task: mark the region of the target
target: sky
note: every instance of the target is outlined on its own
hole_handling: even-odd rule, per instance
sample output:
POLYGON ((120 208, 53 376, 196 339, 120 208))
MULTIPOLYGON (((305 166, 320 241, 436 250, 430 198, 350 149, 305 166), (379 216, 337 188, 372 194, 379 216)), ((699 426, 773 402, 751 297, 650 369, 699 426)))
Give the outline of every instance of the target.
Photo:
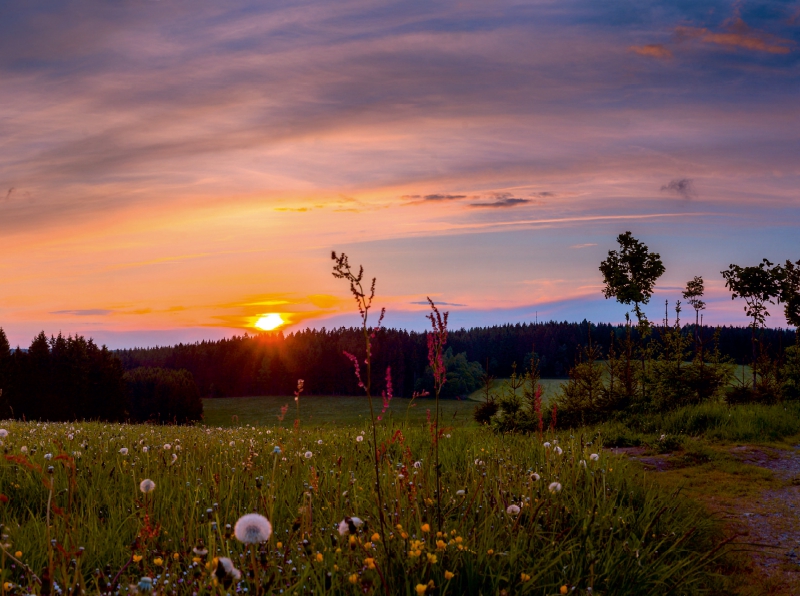
MULTIPOLYGON (((673 305, 686 281, 699 274, 707 281, 706 323, 747 325, 742 302, 732 301, 719 272, 729 266, 800 258, 800 2, 731 2, 695 0, 416 1, 63 0, 13 0, 0 4, 0 323, 13 345, 27 346, 37 332, 87 335, 112 348, 172 344, 251 333, 260 315, 279 312, 290 330, 358 324, 358 314, 345 282, 332 277, 331 251, 344 252, 377 280, 375 306, 387 308, 386 326, 426 329, 427 296, 449 311, 452 328, 558 319, 621 322, 628 308, 602 296, 601 261, 627 230, 662 257, 666 269, 645 312, 660 322, 667 299, 673 305)), ((771 307, 770 326, 785 325, 780 306, 771 307)))

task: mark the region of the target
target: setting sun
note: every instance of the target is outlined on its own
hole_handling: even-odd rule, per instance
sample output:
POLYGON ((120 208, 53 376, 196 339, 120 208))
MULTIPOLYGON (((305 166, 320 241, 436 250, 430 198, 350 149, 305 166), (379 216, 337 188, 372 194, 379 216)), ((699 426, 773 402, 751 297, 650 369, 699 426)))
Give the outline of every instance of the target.
POLYGON ((285 323, 279 313, 269 313, 259 318, 255 325, 256 328, 266 331, 270 331, 276 329, 285 323))

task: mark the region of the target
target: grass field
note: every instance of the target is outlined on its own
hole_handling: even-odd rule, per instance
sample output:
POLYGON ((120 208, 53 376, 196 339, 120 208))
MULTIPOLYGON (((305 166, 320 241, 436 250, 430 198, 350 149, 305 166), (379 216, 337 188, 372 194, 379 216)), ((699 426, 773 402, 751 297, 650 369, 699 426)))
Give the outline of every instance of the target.
POLYGON ((502 435, 466 424, 445 430, 440 439, 441 491, 438 495, 432 436, 421 417, 401 431, 386 424, 379 426, 376 446, 351 402, 349 416, 355 425, 325 423, 317 429, 304 417, 299 429, 258 426, 223 428, 76 423, 72 424, 0 422, 5 452, 0 469, 2 594, 130 593, 197 594, 422 594, 703 594, 717 583, 714 573, 723 550, 717 523, 690 501, 650 484, 636 466, 603 451, 593 436, 574 432, 542 437, 502 435), (237 519, 253 510, 269 518, 273 533, 262 542, 248 547, 234 536, 237 519), (143 479, 153 480, 156 489, 146 494, 139 490, 143 479), (374 448, 380 453, 378 486, 373 465, 374 448), (363 525, 347 524, 348 516, 363 519, 363 525))
MULTIPOLYGON (((256 426, 277 427, 292 427, 296 414, 296 405, 293 397, 260 396, 254 397, 204 399, 204 424, 215 427, 228 427, 248 424, 256 426), (279 420, 281 408, 289 405, 283 421, 279 420)), ((363 426, 370 421, 368 399, 364 396, 300 396, 301 419, 304 425, 315 427, 334 427, 338 425, 350 425, 363 426)), ((418 426, 426 423, 429 413, 434 416, 435 400, 429 398, 413 400, 394 397, 380 424, 389 427, 418 426)), ((439 400, 443 425, 463 427, 475 425, 472 415, 477 402, 468 400, 439 400)), ((378 399, 373 401, 376 416, 381 414, 382 401, 378 399)))

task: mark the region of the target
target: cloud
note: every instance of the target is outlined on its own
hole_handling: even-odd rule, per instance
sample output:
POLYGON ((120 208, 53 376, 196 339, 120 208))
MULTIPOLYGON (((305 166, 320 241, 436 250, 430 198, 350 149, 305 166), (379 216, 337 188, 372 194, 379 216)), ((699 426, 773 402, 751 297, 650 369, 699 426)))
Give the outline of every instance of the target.
MULTIPOLYGON (((455 303, 436 301, 435 303, 437 307, 440 306, 446 306, 463 307, 468 306, 465 304, 455 303)), ((430 302, 426 301, 413 301, 409 304, 420 305, 424 305, 428 306, 430 302)))
POLYGON ((459 200, 467 198, 467 195, 455 194, 429 194, 427 195, 403 195, 401 199, 411 200, 407 205, 418 205, 428 203, 433 203, 450 201, 459 200))
POLYGON ((674 179, 661 187, 661 191, 673 192, 682 196, 685 198, 689 198, 695 194, 695 192, 692 179, 683 178, 681 179, 674 179))
POLYGON ((706 28, 683 26, 676 27, 675 34, 679 41, 694 39, 707 43, 711 43, 727 47, 778 54, 787 54, 791 52, 796 42, 781 38, 766 32, 751 29, 741 17, 737 15, 725 23, 723 32, 713 32, 706 28))
POLYGON ((534 202, 529 199, 511 197, 509 198, 500 198, 491 203, 470 203, 468 206, 472 208, 503 208, 514 207, 534 202))
POLYGON ((73 310, 65 310, 53 311, 48 314, 61 315, 86 316, 105 316, 110 314, 114 312, 114 311, 106 309, 77 309, 73 310))
POLYGON ((580 249, 595 246, 597 246, 597 243, 583 243, 585 244, 581 244, 571 245, 570 248, 575 249, 580 249))
POLYGON ((647 45, 635 46, 630 46, 629 50, 639 55, 644 56, 661 59, 667 59, 673 56, 672 52, 662 44, 645 44, 647 45))

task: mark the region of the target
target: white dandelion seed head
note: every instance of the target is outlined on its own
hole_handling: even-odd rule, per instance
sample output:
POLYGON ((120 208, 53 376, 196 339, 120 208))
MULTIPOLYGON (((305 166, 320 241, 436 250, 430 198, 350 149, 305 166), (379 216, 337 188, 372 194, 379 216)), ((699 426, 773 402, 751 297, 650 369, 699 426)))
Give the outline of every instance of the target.
POLYGON ((230 441, 229 444, 230 447, 234 447, 235 445, 235 441, 230 441))
POLYGON ((146 494, 152 492, 156 488, 156 484, 152 480, 148 479, 145 479, 140 482, 139 487, 140 491, 146 494))
POLYGON ((358 442, 362 442, 364 439, 363 435, 359 435, 356 437, 356 441, 358 442))
POLYGON ((165 450, 169 450, 171 449, 171 445, 168 443, 167 443, 163 445, 163 449, 165 450))
POLYGON ((119 452, 121 455, 126 456, 128 453, 128 448, 123 447, 123 448, 120 449, 119 452))
POLYGON ((593 453, 589 455, 591 461, 597 461, 599 460, 599 456, 597 453, 593 453))
MULTIPOLYGON (((74 439, 74 435, 70 433, 67 437, 70 441, 74 439)), ((1 428, 0 430, 2 430, 1 428)))
POLYGON ((235 567, 231 559, 227 557, 221 557, 217 560, 221 565, 226 575, 232 578, 237 582, 241 577, 241 572, 237 569, 235 567))
POLYGON ((323 440, 321 439, 320 438, 317 442, 318 445, 322 445, 323 444, 323 440))
POLYGON ((587 465, 585 460, 581 459, 579 462, 579 466, 580 465, 584 468, 586 468, 586 464, 587 465))
POLYGON ((413 467, 417 469, 421 468, 422 464, 421 461, 416 461, 415 463, 414 461, 413 467))
POLYGON ((516 516, 519 515, 520 511, 520 507, 518 505, 514 504, 510 504, 506 509, 506 513, 512 516, 516 516))
MULTIPOLYGON (((338 525, 338 531, 341 536, 347 535, 350 531, 350 525, 347 518, 344 518, 338 525)), ((363 520, 357 517, 349 518, 351 524, 356 528, 360 528, 363 524, 363 520)))
POLYGON ((44 455, 44 459, 49 460, 52 458, 52 454, 51 453, 47 453, 44 455))
POLYGON ((304 455, 304 456, 306 459, 310 459, 313 455, 314 454, 310 451, 306 451, 304 455))
POLYGON ((257 513, 243 515, 236 523, 234 529, 234 534, 239 541, 246 544, 255 544, 265 542, 269 539, 272 533, 272 528, 271 524, 267 518, 257 513))
POLYGON ((5 438, 7 437, 9 433, 6 429, 0 428, 0 438, 5 438))
POLYGON ((558 454, 556 455, 561 455, 563 452, 563 450, 559 447, 557 445, 554 449, 554 453, 558 454))
POLYGON ((147 453, 149 449, 147 448, 149 447, 145 446, 141 448, 143 453, 147 453))
POLYGON ((27 446, 22 446, 20 449, 21 452, 23 453, 27 453, 28 449, 27 446))
POLYGON ((550 492, 555 494, 556 493, 560 492, 562 489, 562 485, 558 482, 552 482, 549 486, 548 488, 550 492))
POLYGON ((461 489, 455 492, 457 493, 454 493, 458 496, 463 496, 466 494, 465 490, 461 489))
POLYGON ((551 443, 550 442, 546 442, 542 445, 546 448, 550 448, 551 447, 551 443))
POLYGON ((178 455, 174 453, 172 455, 172 460, 173 464, 178 458, 178 455))
POLYGON ((540 479, 540 475, 537 473, 532 473, 530 476, 531 480, 535 481, 539 481, 540 479))

